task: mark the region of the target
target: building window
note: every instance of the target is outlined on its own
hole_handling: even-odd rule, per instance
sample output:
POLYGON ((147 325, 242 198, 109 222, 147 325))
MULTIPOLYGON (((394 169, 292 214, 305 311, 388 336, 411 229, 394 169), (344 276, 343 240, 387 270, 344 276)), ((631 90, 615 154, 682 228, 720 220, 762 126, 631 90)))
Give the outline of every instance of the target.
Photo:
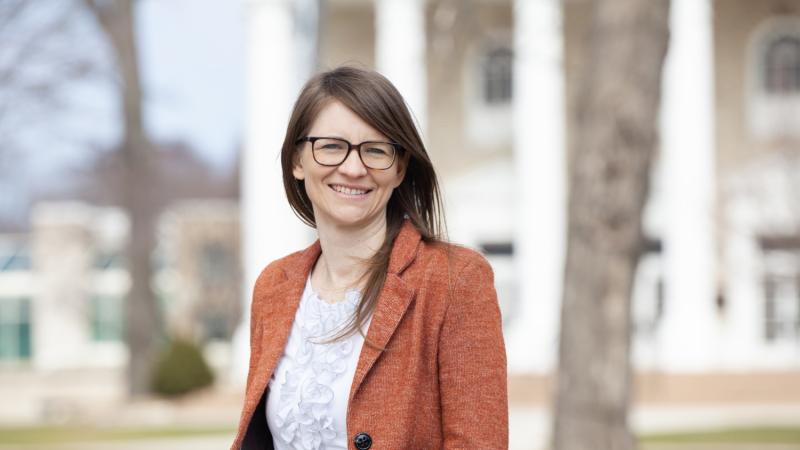
POLYGON ((222 285, 230 281, 234 276, 233 269, 235 262, 233 256, 223 243, 211 241, 204 244, 201 248, 201 255, 199 259, 199 271, 202 278, 206 284, 215 285, 222 285))
POLYGON ((501 151, 510 147, 512 135, 513 55, 510 42, 510 30, 496 30, 471 46, 465 58, 464 126, 465 140, 469 143, 468 147, 480 151, 501 151))
POLYGON ((31 328, 30 299, 26 298, 0 298, 0 361, 12 361, 29 359, 31 355, 31 328))
POLYGON ((201 314, 201 321, 205 340, 230 340, 235 330, 235 324, 231 323, 230 316, 224 313, 225 311, 204 311, 201 314))
POLYGON ((25 244, 17 243, 0 243, 0 271, 4 272, 17 271, 27 271, 31 269, 31 265, 30 256, 28 248, 25 244))
POLYGON ((107 295, 94 295, 91 301, 91 317, 92 339, 95 341, 119 341, 123 340, 123 298, 119 296, 107 295))
POLYGON ((800 342, 800 239, 793 237, 769 237, 760 239, 764 258, 763 290, 764 294, 764 338, 768 343, 789 342, 800 342))
POLYGON ((767 342, 790 341, 800 338, 800 291, 800 279, 775 276, 769 276, 765 281, 765 319, 764 336, 767 342))
POLYGON ((795 93, 800 93, 800 36, 783 34, 773 38, 768 42, 765 49, 763 66, 764 70, 764 87, 767 93, 774 95, 783 95, 795 93))
POLYGON ((490 105, 500 105, 510 103, 512 94, 513 58, 511 49, 507 47, 497 47, 488 51, 484 60, 482 69, 483 73, 483 97, 485 102, 490 105))
POLYGON ((92 264, 94 269, 99 270, 103 270, 124 269, 125 267, 123 255, 117 251, 102 251, 96 253, 92 264))
POLYGON ((513 256, 513 243, 509 241, 507 242, 487 242, 480 244, 479 248, 482 253, 488 257, 491 256, 513 256))
POLYGON ((661 248, 661 240, 647 239, 644 250, 638 262, 635 275, 632 296, 632 322, 633 332, 636 336, 644 338, 654 338, 663 317, 665 300, 661 248))
POLYGON ((520 298, 519 285, 514 267, 513 254, 513 245, 511 241, 495 241, 480 243, 479 248, 486 257, 492 268, 494 273, 495 289, 501 311, 501 315, 504 328, 507 328, 511 322, 519 316, 520 306, 520 298))
POLYGON ((236 301, 237 263, 234 250, 221 241, 209 240, 199 245, 198 272, 200 277, 199 281, 202 291, 196 299, 194 308, 196 321, 201 326, 203 338, 207 340, 227 340, 231 339, 236 328, 239 315, 239 308, 236 301))
POLYGON ((780 146, 800 140, 800 20, 792 17, 782 16, 771 19, 763 24, 753 36, 748 64, 749 77, 747 114, 750 132, 754 138, 767 144, 780 146))

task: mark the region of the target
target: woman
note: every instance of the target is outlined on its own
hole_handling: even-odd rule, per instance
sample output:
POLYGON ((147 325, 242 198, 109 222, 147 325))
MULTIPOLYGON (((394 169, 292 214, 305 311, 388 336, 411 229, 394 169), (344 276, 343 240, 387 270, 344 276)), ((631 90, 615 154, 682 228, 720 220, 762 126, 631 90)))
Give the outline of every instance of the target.
POLYGON ((310 247, 271 263, 260 275, 254 289, 251 317, 251 354, 245 401, 234 449, 492 449, 507 448, 506 359, 492 272, 486 260, 474 251, 444 243, 440 237, 440 199, 436 175, 400 93, 382 75, 346 66, 316 76, 305 85, 294 107, 282 149, 283 180, 288 199, 297 216, 317 230, 319 239, 310 247))

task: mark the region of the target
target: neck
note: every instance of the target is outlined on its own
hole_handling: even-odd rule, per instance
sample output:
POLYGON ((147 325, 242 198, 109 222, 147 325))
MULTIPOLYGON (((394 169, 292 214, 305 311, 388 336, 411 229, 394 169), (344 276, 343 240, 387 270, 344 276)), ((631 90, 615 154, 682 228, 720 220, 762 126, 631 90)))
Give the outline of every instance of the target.
POLYGON ((383 243, 386 237, 386 219, 381 215, 378 219, 364 226, 354 227, 342 227, 335 225, 317 222, 317 227, 321 249, 321 254, 313 272, 313 278, 318 284, 338 290, 361 286, 366 279, 361 279, 367 269, 365 262, 375 254, 383 243))

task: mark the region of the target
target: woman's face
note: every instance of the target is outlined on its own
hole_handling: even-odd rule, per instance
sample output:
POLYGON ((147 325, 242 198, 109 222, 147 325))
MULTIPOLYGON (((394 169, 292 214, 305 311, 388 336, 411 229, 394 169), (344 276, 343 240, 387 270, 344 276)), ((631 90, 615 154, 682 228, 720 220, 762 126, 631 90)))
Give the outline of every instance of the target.
MULTIPOLYGON (((364 228, 378 221, 384 221, 386 216, 386 208, 393 190, 401 184, 406 169, 399 154, 390 168, 383 170, 370 169, 364 166, 356 150, 351 151, 343 163, 334 167, 320 165, 313 159, 311 142, 302 143, 293 169, 294 178, 305 181, 305 189, 311 201, 317 226, 334 226, 348 228, 364 228)), ((388 138, 365 122, 352 111, 338 101, 333 100, 322 109, 312 124, 308 136, 341 138, 355 144, 367 141, 378 141, 389 142, 388 138)))

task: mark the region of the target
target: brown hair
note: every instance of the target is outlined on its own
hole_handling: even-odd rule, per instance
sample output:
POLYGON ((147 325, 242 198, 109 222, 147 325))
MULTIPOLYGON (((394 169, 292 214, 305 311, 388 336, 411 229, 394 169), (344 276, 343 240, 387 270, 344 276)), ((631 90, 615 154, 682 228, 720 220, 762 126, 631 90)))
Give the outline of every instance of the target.
POLYGON ((316 227, 313 210, 302 180, 295 179, 292 171, 298 149, 297 140, 306 136, 320 110, 332 100, 339 101, 371 126, 402 147, 401 158, 407 165, 403 181, 392 193, 387 205, 387 228, 385 242, 367 262, 366 284, 354 316, 333 340, 341 339, 357 332, 363 334, 361 328, 374 309, 386 278, 392 247, 406 217, 410 220, 426 242, 441 242, 443 235, 442 201, 436 174, 410 112, 398 90, 383 76, 377 72, 348 66, 344 66, 315 75, 304 86, 294 106, 281 150, 281 160, 284 185, 288 200, 296 215, 309 226, 316 227))

